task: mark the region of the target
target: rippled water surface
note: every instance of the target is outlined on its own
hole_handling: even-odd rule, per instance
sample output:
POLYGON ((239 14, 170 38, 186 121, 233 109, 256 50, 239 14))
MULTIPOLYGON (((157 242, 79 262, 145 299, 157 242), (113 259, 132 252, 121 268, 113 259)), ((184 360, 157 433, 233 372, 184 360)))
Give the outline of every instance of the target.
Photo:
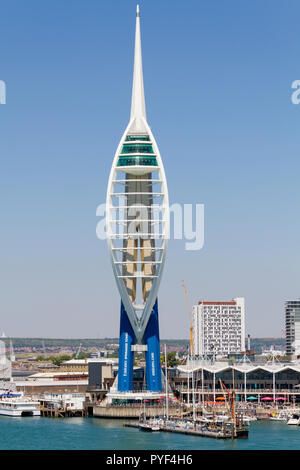
POLYGON ((223 440, 162 432, 154 433, 146 433, 134 428, 125 428, 121 420, 107 420, 95 418, 63 418, 59 419, 38 417, 30 418, 12 418, 0 416, 0 449, 25 449, 29 450, 34 449, 40 450, 57 449, 113 449, 117 450, 130 449, 205 449, 251 449, 255 450, 272 449, 300 449, 300 426, 290 426, 283 422, 262 420, 250 424, 249 439, 223 440))

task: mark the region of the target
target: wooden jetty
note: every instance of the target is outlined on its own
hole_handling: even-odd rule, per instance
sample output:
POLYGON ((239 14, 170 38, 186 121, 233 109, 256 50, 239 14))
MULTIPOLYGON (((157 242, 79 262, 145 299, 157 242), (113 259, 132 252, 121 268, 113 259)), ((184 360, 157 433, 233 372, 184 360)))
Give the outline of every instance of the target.
POLYGON ((41 405, 41 416, 46 417, 52 417, 56 418, 65 417, 83 417, 87 414, 85 414, 85 409, 70 409, 67 407, 52 407, 41 405))
MULTIPOLYGON (((220 439, 244 438, 248 438, 248 429, 237 429, 234 437, 230 429, 222 428, 209 429, 200 428, 196 425, 194 428, 190 427, 180 427, 173 425, 160 425, 160 430, 164 432, 169 432, 190 435, 215 438, 220 439)), ((123 424, 126 427, 130 427, 139 428, 139 422, 128 422, 123 424)))

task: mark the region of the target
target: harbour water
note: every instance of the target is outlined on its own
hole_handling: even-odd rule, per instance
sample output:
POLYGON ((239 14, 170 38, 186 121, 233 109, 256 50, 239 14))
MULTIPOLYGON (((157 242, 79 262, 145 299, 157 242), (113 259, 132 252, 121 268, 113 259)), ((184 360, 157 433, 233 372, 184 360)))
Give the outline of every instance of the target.
POLYGON ((285 423, 277 421, 262 420, 250 423, 249 439, 223 440, 162 432, 152 433, 145 433, 134 428, 125 428, 121 420, 106 420, 95 418, 69 418, 55 419, 38 417, 32 418, 16 418, 0 417, 0 450, 7 450, 95 450, 105 449, 110 450, 169 450, 256 450, 300 450, 300 426, 289 426, 285 423))

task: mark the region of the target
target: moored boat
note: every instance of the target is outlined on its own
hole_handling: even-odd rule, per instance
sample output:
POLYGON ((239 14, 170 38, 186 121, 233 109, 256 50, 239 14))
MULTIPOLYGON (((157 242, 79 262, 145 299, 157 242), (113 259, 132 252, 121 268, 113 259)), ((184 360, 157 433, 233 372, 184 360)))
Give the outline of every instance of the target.
POLYGON ((143 431, 150 432, 155 432, 160 431, 160 427, 156 424, 144 423, 140 423, 139 425, 139 429, 143 431))
POLYGON ((298 414, 293 413, 291 417, 288 419, 287 424, 290 425, 300 425, 300 415, 298 414))
POLYGON ((0 395, 0 415, 15 417, 34 416, 40 416, 40 403, 37 401, 35 401, 28 397, 24 397, 22 393, 7 393, 0 395))

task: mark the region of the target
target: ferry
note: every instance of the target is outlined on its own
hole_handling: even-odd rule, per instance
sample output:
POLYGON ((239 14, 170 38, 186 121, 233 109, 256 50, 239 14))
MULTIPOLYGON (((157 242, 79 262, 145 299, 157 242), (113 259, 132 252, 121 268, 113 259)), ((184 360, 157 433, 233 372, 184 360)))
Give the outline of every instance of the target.
POLYGON ((35 416, 40 416, 40 403, 31 399, 32 398, 24 397, 22 393, 12 393, 8 392, 0 395, 0 415, 8 416, 12 417, 35 416))

